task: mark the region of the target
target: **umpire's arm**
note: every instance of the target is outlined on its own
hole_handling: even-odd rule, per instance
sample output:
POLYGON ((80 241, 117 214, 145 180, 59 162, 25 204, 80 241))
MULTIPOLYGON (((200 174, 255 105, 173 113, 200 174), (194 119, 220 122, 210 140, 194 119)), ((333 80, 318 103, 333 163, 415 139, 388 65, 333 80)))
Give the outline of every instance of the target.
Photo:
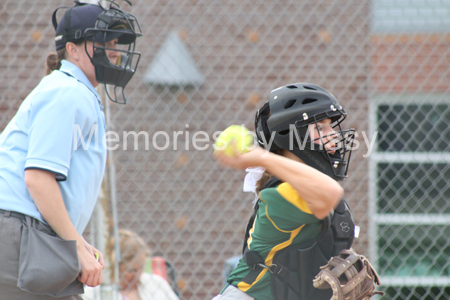
POLYGON ((25 172, 25 183, 31 196, 35 203, 39 211, 45 220, 60 237, 67 240, 75 240, 77 243, 77 250, 78 256, 81 266, 81 275, 78 280, 90 286, 99 285, 102 281, 102 266, 88 251, 85 246, 83 238, 77 232, 71 221, 67 211, 58 185, 54 173, 38 169, 27 169, 25 172))

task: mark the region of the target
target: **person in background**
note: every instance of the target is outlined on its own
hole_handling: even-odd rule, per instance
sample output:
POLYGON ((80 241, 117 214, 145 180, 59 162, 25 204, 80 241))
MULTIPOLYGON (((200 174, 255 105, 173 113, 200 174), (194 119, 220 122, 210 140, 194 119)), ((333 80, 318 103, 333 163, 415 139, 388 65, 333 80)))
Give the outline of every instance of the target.
MULTIPOLYGON (((150 250, 142 238, 135 233, 129 230, 122 229, 118 231, 120 254, 119 269, 119 299, 124 300, 179 300, 167 281, 159 275, 144 272, 145 265, 150 256, 150 250)), ((98 288, 86 288, 84 300, 100 300, 98 288)), ((108 252, 110 253, 111 265, 113 265, 116 258, 114 247, 114 237, 109 242, 109 248, 108 252)), ((112 272, 112 279, 114 282, 114 272, 112 272)))

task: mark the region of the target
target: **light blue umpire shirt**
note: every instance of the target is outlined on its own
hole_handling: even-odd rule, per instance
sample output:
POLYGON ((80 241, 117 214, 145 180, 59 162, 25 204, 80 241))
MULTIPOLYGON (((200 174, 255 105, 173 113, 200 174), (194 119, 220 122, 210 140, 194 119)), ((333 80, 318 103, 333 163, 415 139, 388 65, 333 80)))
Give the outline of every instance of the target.
POLYGON ((92 214, 100 189, 106 162, 106 150, 103 140, 105 133, 105 118, 98 94, 93 86, 83 72, 75 65, 63 59, 60 70, 56 70, 44 78, 22 103, 17 113, 10 122, 0 136, 0 209, 18 212, 28 215, 45 222, 29 193, 24 181, 24 172, 28 169, 40 169, 54 173, 59 185, 66 208, 73 224, 79 233, 83 232, 92 214))

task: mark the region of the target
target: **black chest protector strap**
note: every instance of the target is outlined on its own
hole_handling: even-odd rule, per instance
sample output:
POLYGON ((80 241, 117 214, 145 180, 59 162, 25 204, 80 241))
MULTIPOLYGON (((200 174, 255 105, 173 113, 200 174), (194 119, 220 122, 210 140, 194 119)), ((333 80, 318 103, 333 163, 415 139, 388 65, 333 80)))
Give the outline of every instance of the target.
MULTIPOLYGON (((255 204, 253 213, 248 222, 246 228, 242 251, 243 255, 247 247, 247 242, 249 237, 249 233, 253 225, 257 212, 259 208, 259 200, 260 202, 259 198, 258 200, 255 204)), ((275 187, 281 183, 281 182, 282 181, 275 177, 272 177, 272 179, 271 177, 264 188, 275 187)))
MULTIPOLYGON (((254 212, 247 225, 247 227, 243 250, 243 259, 251 270, 242 280, 251 285, 265 267, 271 274, 271 279, 272 293, 274 300, 327 300, 331 298, 332 294, 331 290, 318 290, 313 287, 312 282, 315 276, 320 270, 320 266, 325 265, 332 256, 338 255, 341 250, 351 248, 354 237, 354 223, 347 204, 343 198, 332 213, 322 221, 321 231, 317 237, 312 240, 303 243, 290 246, 277 252, 274 256, 271 266, 266 266, 264 261, 257 252, 248 250, 247 243, 249 232, 252 227, 258 208, 259 200, 255 207, 254 212)), ((280 183, 279 179, 273 178, 268 183, 266 187, 274 187, 280 183)))
MULTIPOLYGON (((243 250, 242 250, 244 262, 249 266, 251 270, 242 280, 249 284, 253 283, 264 268, 268 268, 270 272, 270 267, 269 267, 264 264, 265 262, 256 251, 249 251, 247 245, 248 240, 250 236, 250 231, 253 226, 259 207, 260 199, 255 204, 253 213, 248 222, 246 227, 245 236, 243 244, 243 250)), ((281 183, 281 180, 275 177, 271 177, 264 188, 275 187, 281 183)))

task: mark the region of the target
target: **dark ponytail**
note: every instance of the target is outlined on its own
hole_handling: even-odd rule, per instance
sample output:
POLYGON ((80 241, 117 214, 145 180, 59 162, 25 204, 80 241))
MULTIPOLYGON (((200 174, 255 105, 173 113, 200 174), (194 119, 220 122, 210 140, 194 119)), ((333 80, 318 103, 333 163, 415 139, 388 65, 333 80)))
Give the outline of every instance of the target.
POLYGON ((66 54, 66 50, 67 49, 63 48, 59 50, 57 50, 57 53, 51 53, 47 55, 46 64, 46 75, 48 75, 54 70, 58 70, 61 66, 61 62, 64 58, 65 59, 66 54))

